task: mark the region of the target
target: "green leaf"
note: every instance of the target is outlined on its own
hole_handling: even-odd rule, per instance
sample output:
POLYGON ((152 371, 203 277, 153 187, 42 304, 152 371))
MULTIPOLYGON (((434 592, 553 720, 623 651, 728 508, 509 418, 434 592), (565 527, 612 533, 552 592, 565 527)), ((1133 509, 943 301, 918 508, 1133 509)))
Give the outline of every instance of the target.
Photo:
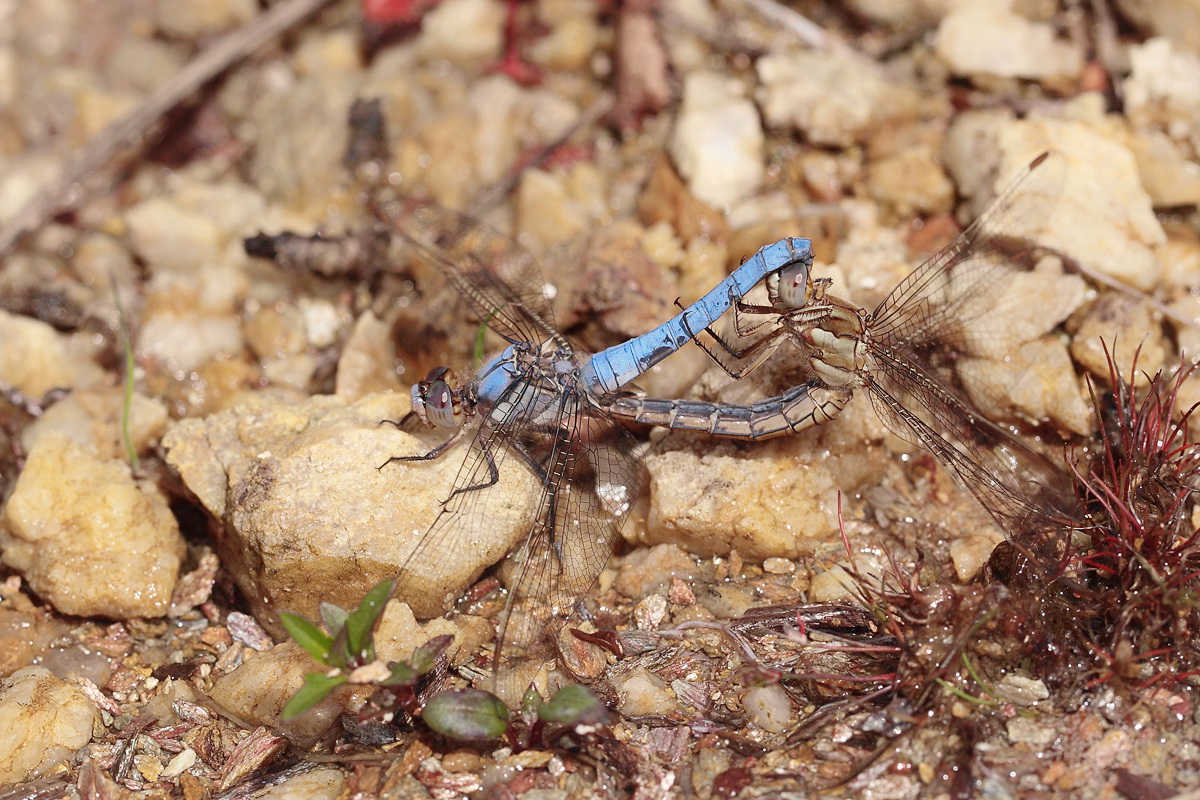
POLYGON ((321 673, 310 673, 304 676, 304 684, 290 699, 283 709, 281 717, 285 721, 293 719, 311 708, 323 700, 337 686, 345 684, 348 680, 347 676, 341 674, 332 676, 321 673))
POLYGON ((395 584, 391 579, 380 582, 370 590, 356 609, 347 616, 343 629, 346 635, 346 647, 352 659, 360 663, 367 663, 375 659, 372 630, 382 613, 395 584))
POLYGON ((318 608, 322 623, 325 629, 331 636, 335 636, 343 627, 348 616, 349 612, 332 603, 328 602, 322 601, 318 608))
POLYGON ((380 682, 380 685, 389 686, 410 686, 415 683, 420 676, 412 667, 408 662, 400 662, 394 663, 390 666, 391 675, 380 682))
POLYGON ((417 675, 423 675, 433 668, 437 659, 450 645, 453 641, 453 635, 447 634, 432 638, 415 650, 411 659, 411 666, 417 675))
POLYGON ((432 697, 426 705, 422 718, 431 729, 438 733, 454 739, 472 741, 484 741, 498 739, 507 730, 508 710, 500 699, 490 693, 475 689, 446 690, 432 697))
POLYGON ((519 712, 520 717, 526 725, 532 724, 536 719, 543 703, 542 697, 533 683, 530 683, 522 697, 519 712))
POLYGON ((595 694, 583 686, 572 684, 559 689, 539 710, 539 717, 544 721, 568 725, 593 724, 608 722, 609 716, 607 708, 595 694))
POLYGON ((291 638, 315 659, 323 663, 329 663, 329 655, 333 639, 304 617, 288 612, 281 612, 280 617, 281 621, 291 638))

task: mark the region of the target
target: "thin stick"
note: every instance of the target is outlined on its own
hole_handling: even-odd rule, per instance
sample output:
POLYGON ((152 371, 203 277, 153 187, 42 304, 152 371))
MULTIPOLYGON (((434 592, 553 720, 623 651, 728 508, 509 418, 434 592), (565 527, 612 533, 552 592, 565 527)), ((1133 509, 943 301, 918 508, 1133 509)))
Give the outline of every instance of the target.
POLYGON ((41 227, 53 214, 79 203, 87 192, 85 180, 112 161, 122 149, 142 144, 146 130, 169 110, 194 92, 202 85, 265 43, 329 4, 333 0, 282 0, 248 24, 226 35, 198 55, 167 82, 153 90, 139 105, 104 129, 67 160, 59 177, 30 200, 0 231, 0 260, 8 255, 21 238, 41 227))

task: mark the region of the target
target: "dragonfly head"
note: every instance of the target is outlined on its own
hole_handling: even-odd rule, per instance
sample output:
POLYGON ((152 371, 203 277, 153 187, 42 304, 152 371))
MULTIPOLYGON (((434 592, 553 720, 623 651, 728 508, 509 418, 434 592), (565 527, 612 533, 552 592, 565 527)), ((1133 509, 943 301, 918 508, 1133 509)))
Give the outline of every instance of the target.
POLYGON ((429 372, 425 380, 419 382, 412 387, 411 392, 412 410, 422 422, 431 427, 456 429, 462 426, 464 417, 462 384, 457 373, 444 366, 435 368, 429 372))
POLYGON ((771 305, 781 309, 797 309, 805 307, 813 300, 812 293, 814 288, 809 279, 809 262, 801 260, 790 263, 778 271, 770 273, 766 279, 766 286, 771 305))

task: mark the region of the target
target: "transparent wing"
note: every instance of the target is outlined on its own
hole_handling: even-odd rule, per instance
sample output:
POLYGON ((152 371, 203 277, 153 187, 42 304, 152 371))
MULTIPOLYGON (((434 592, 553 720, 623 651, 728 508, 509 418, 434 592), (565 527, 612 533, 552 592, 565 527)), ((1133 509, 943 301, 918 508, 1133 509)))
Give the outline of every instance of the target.
POLYGON ((523 342, 539 343, 551 338, 566 344, 555 328, 549 300, 545 292, 545 282, 535 259, 516 242, 462 215, 431 203, 395 202, 381 209, 380 213, 396 232, 450 281, 480 319, 510 343, 523 342))
POLYGON ((1066 161, 1060 154, 1048 153, 1038 157, 954 243, 923 264, 885 299, 867 321, 870 361, 867 388, 877 413, 895 433, 931 451, 1012 536, 1032 514, 1067 510, 1070 502, 1058 490, 1070 484, 1063 470, 1016 439, 1012 434, 984 417, 968 400, 953 365, 975 338, 1001 335, 1001 331, 988 332, 987 319, 1005 320, 1019 297, 1005 289, 1015 275, 1028 272, 1045 251, 1034 241, 1049 217, 1065 177, 1066 161))
POLYGON ((951 472, 961 486, 971 492, 1011 538, 1022 532, 1030 519, 1045 519, 1047 512, 1065 515, 1072 504, 1062 489, 1071 485, 1064 470, 1019 441, 1009 432, 979 414, 957 394, 924 369, 909 355, 880 351, 872 353, 874 364, 865 385, 877 414, 892 431, 903 438, 928 450, 951 472))
POLYGON ((1036 158, 958 238, 911 273, 876 307, 868 322, 873 337, 885 343, 903 342, 910 347, 961 345, 971 336, 968 332, 981 315, 995 315, 998 320, 1012 304, 1020 303, 1020 298, 1005 292, 1007 281, 1019 272, 1028 272, 1048 250, 1036 244, 1061 191, 1068 163, 1062 155, 1049 151, 1036 158))
POLYGON ((644 468, 633 452, 635 442, 627 431, 593 406, 581 393, 569 392, 558 397, 557 426, 538 441, 524 443, 524 448, 533 456, 544 482, 539 508, 532 528, 520 554, 521 564, 513 586, 498 648, 497 693, 509 702, 516 701, 543 664, 553 657, 553 637, 600 574, 611 554, 615 540, 645 481, 644 468))
MULTIPOLYGON (((563 390, 556 379, 515 381, 491 410, 482 409, 480 425, 442 511, 403 566, 398 580, 397 597, 431 594, 441 602, 422 608, 419 617, 441 614, 464 587, 462 576, 441 571, 454 552, 478 551, 485 530, 525 508, 526 498, 535 497, 532 519, 526 517, 527 535, 514 556, 519 564, 496 650, 497 692, 507 701, 516 702, 543 663, 553 658, 552 638, 596 579, 611 555, 614 540, 645 482, 642 465, 633 453, 634 442, 630 434, 589 403, 583 394, 563 390), (495 475, 510 470, 510 458, 524 463, 523 478, 497 484, 495 475)), ((503 547, 487 554, 486 562, 499 561, 506 552, 503 547)))
POLYGON ((512 382, 491 409, 481 409, 476 429, 469 439, 467 454, 437 517, 404 563, 397 578, 396 597, 407 601, 420 619, 442 615, 484 569, 483 565, 472 575, 464 575, 455 555, 459 553, 472 553, 472 560, 484 565, 499 561, 514 542, 498 541, 493 532, 498 529, 525 529, 531 524, 531 501, 543 488, 545 483, 528 462, 512 464, 511 459, 521 460, 522 452, 509 443, 531 439, 534 415, 526 412, 552 395, 555 387, 545 382, 512 382))

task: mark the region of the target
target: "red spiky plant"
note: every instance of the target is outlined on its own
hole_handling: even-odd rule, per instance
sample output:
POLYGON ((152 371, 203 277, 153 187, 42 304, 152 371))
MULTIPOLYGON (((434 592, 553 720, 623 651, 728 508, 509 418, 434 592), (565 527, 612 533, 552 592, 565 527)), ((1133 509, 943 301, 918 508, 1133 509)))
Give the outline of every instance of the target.
POLYGON ((1102 420, 1101 446, 1084 473, 1076 468, 1077 490, 1088 511, 1088 524, 1080 531, 1086 538, 1075 554, 1077 629, 1103 664, 1091 683, 1111 682, 1135 688, 1180 681, 1200 670, 1200 532, 1194 522, 1193 509, 1200 496, 1200 444, 1191 440, 1187 425, 1197 406, 1177 411, 1180 388, 1196 367, 1183 365, 1171 375, 1155 374, 1142 392, 1135 392, 1136 357, 1129 378, 1124 380, 1108 354, 1112 402, 1102 420))

